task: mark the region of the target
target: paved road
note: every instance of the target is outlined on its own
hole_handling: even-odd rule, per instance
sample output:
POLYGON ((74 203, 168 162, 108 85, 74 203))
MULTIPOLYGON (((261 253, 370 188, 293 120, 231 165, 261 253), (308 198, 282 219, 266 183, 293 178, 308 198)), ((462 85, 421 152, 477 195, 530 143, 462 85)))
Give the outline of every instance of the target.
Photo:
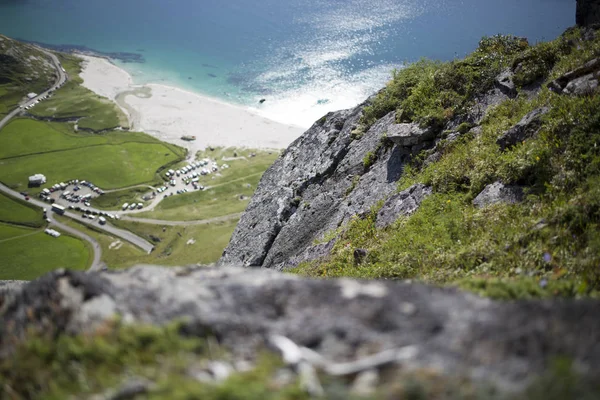
MULTIPOLYGON (((83 219, 80 215, 69 212, 65 212, 65 216, 108 233, 129 242, 145 251, 149 253, 153 250, 154 246, 149 242, 131 232, 117 228, 108 224, 104 225, 101 225, 97 222, 93 222, 87 219, 83 219)), ((0 183, 0 191, 14 197, 22 197, 19 193, 0 183)), ((48 209, 52 206, 34 198, 30 198, 29 202, 38 207, 48 209)))
POLYGON ((34 103, 41 98, 49 94, 49 92, 56 90, 60 86, 67 80, 67 75, 63 72, 61 64, 56 55, 55 55, 38 47, 37 48, 41 51, 45 53, 49 57, 50 57, 55 68, 59 75, 58 79, 51 88, 40 94, 36 97, 21 104, 22 107, 17 108, 10 113, 4 118, 0 122, 0 129, 2 129, 11 119, 17 115, 22 111, 24 107, 28 106, 34 103))
POLYGON ((162 220, 142 218, 137 218, 125 216, 122 217, 122 220, 134 222, 145 223, 150 224, 172 226, 183 226, 202 225, 214 223, 219 222, 224 222, 232 220, 241 218, 243 213, 232 214, 203 220, 181 221, 176 221, 162 220))

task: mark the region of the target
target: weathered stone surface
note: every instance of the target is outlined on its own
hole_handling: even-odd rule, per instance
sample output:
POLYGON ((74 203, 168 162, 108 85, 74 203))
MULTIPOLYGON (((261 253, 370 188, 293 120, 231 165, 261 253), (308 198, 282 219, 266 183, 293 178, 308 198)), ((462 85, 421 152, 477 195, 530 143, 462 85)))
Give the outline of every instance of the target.
POLYGON ((472 201, 474 205, 481 208, 492 204, 501 203, 509 203, 514 204, 522 201, 524 196, 523 188, 519 186, 506 186, 500 182, 496 182, 489 185, 472 201))
POLYGON ((513 74, 511 70, 507 69, 500 74, 495 80, 495 85, 502 93, 511 98, 515 98, 518 94, 515 85, 513 81, 513 74))
POLYGON ((502 382, 518 383, 545 369, 556 356, 569 357, 582 372, 600 374, 600 321, 597 317, 599 301, 542 301, 498 303, 452 289, 397 282, 365 282, 349 280, 311 280, 267 270, 223 267, 218 269, 137 267, 126 271, 99 273, 55 272, 25 286, 13 302, 3 308, 0 318, 0 353, 10 352, 15 339, 22 338, 26 330, 38 329, 47 333, 78 332, 94 329, 94 325, 81 326, 76 324, 87 305, 101 297, 109 297, 123 321, 163 324, 185 318, 183 329, 186 334, 214 337, 241 357, 252 354, 256 346, 262 346, 275 335, 287 338, 299 346, 307 347, 336 362, 351 361, 387 350, 408 346, 412 349, 402 361, 408 368, 429 367, 448 373, 460 373, 502 382))
POLYGON ((569 72, 553 81, 548 85, 550 89, 559 94, 576 95, 583 95, 590 94, 597 90, 598 86, 598 81, 600 77, 600 58, 596 58, 588 62, 581 67, 569 72))
POLYGON ((316 124, 288 148, 283 156, 265 173, 246 211, 242 217, 220 262, 281 269, 294 266, 303 261, 311 260, 328 253, 328 249, 321 247, 314 249, 314 242, 330 232, 347 223, 354 216, 364 214, 380 200, 393 193, 404 163, 410 153, 399 148, 382 145, 389 126, 395 122, 395 113, 391 113, 377 122, 359 139, 352 139, 352 132, 358 124, 363 105, 353 109, 329 114, 325 120, 316 124), (369 152, 375 154, 376 160, 368 169, 364 169, 364 156, 369 152))
MULTIPOLYGON (((326 246, 313 244, 349 222, 353 217, 365 215, 374 205, 396 192, 396 183, 402 172, 404 164, 412 154, 435 145, 437 129, 421 129, 415 124, 396 124, 396 113, 392 112, 379 120, 363 135, 352 134, 359 124, 363 109, 369 100, 353 109, 330 113, 316 123, 287 149, 284 154, 264 174, 219 263, 282 269, 293 267, 304 261, 309 261, 326 256, 335 242, 331 242, 326 246), (390 139, 398 129, 408 132, 402 138, 398 137, 399 145, 394 145, 390 139), (367 169, 363 164, 367 153, 372 153, 375 160, 367 169)), ((497 87, 475 98, 476 105, 468 111, 467 115, 448 123, 445 129, 455 129, 463 122, 478 124, 485 115, 489 107, 510 98, 497 87)))
POLYGON ((587 26, 600 23, 600 0, 577 0, 576 19, 577 25, 582 26, 587 26))
POLYGON ((421 184, 417 184, 401 192, 390 197, 385 203, 377 215, 376 224, 377 228, 383 228, 388 226, 395 222, 400 216, 408 216, 417 210, 423 200, 432 193, 431 188, 421 184))
POLYGON ((422 128, 416 123, 402 123, 400 124, 392 124, 388 129, 387 136, 391 141, 400 146, 407 147, 418 145, 425 142, 433 140, 437 131, 430 127, 422 128))
POLYGON ((12 292, 20 290, 20 289, 23 285, 27 283, 27 281, 22 281, 9 280, 5 281, 0 281, 0 294, 12 292))
POLYGON ((541 126, 541 117, 546 114, 549 110, 546 106, 542 108, 539 108, 525 115, 520 122, 519 122, 513 127, 504 133, 498 138, 497 143, 501 148, 503 150, 536 135, 541 126))

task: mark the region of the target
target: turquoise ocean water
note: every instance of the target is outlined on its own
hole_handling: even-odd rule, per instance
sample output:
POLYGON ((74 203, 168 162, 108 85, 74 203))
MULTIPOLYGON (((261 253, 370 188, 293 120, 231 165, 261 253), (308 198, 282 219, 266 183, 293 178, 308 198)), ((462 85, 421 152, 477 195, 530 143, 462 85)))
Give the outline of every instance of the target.
POLYGON ((393 68, 423 57, 445 60, 461 57, 474 49, 482 36, 506 33, 527 37, 532 43, 553 39, 574 23, 575 0, 224 0, 0 0, 0 33, 16 38, 58 45, 78 45, 104 52, 123 52, 139 54, 145 62, 118 63, 132 74, 136 83, 161 83, 176 86, 230 102, 256 108, 264 115, 282 122, 307 126, 328 111, 354 106, 384 85, 393 68), (267 99, 262 105, 257 104, 261 98, 267 99))

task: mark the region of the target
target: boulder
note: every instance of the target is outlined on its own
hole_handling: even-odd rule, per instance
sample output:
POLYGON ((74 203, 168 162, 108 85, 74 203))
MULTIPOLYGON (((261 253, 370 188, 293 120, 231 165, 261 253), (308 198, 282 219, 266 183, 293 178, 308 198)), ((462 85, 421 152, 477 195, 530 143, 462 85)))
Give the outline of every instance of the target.
POLYGON ((376 223, 377 228, 384 228, 394 223, 400 216, 407 216, 415 212, 418 208, 423 200, 432 193, 432 189, 422 184, 418 184, 392 196, 385 202, 383 206, 377 214, 376 223))
POLYGON ((540 128, 542 123, 541 118, 544 115, 549 112, 549 108, 543 107, 535 110, 529 113, 522 118, 521 121, 504 133, 497 139, 497 143, 502 150, 513 146, 523 141, 536 135, 540 128))
POLYGON ((436 131, 433 127, 422 128, 416 123, 403 123, 399 124, 393 124, 388 128, 387 137, 396 144, 403 147, 409 147, 421 144, 433 140, 435 137, 436 131))
POLYGON ((473 200, 473 204, 478 207, 482 208, 492 204, 501 203, 507 203, 514 204, 522 201, 524 196, 523 188, 519 186, 509 186, 505 185, 500 182, 496 182, 485 187, 483 191, 473 200))
POLYGON ((231 351, 233 360, 252 357, 268 343, 277 342, 306 348, 335 363, 379 358, 396 354, 404 369, 426 368, 451 376, 456 374, 503 385, 510 383, 517 385, 542 372, 558 357, 570 359, 578 370, 597 376, 600 371, 600 319, 596 317, 600 304, 597 300, 494 302, 455 289, 403 282, 307 279, 274 271, 231 267, 214 268, 167 268, 140 266, 128 270, 97 273, 57 271, 27 285, 0 312, 0 354, 11 354, 14 345, 36 331, 51 335, 72 334, 93 331, 118 314, 124 322, 163 325, 175 320, 184 321, 181 330, 183 334, 201 337, 210 336, 231 351), (90 314, 102 302, 113 304, 112 312, 90 314))
POLYGON ((504 94, 510 98, 515 98, 518 93, 515 85, 513 81, 513 74, 510 69, 506 69, 495 79, 494 83, 496 88, 497 88, 504 94))
POLYGON ((600 23, 600 0, 577 0, 576 17, 576 24, 580 26, 587 26, 600 23))
POLYGON ((600 58, 596 58, 588 62, 581 67, 567 73, 553 81, 547 86, 553 91, 560 94, 575 95, 584 95, 593 93, 598 87, 598 81, 600 77, 600 58))

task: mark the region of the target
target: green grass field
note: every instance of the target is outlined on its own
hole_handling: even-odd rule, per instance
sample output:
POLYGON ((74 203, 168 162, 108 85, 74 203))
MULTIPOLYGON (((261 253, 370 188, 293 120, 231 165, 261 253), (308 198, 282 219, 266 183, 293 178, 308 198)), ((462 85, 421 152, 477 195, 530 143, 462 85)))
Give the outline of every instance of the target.
POLYGON ((63 234, 60 238, 54 238, 46 234, 40 229, 32 229, 0 224, 0 253, 2 257, 2 263, 0 263, 0 280, 8 279, 21 280, 32 280, 52 270, 59 268, 66 268, 80 270, 86 269, 91 262, 92 255, 88 245, 80 240, 63 234))
POLYGON ((194 264, 210 264, 216 262, 220 257, 230 238, 238 220, 205 225, 181 226, 177 227, 147 224, 125 221, 111 221, 114 225, 131 231, 155 244, 155 250, 149 255, 138 248, 120 239, 112 237, 95 229, 64 217, 57 217, 60 221, 91 236, 99 242, 102 248, 102 260, 112 269, 127 268, 139 264, 152 264, 172 266, 182 266, 194 264), (152 237, 160 239, 160 243, 153 241, 152 237), (189 240, 194 240, 194 243, 187 244, 189 240))
POLYGON ((151 218, 168 220, 183 221, 207 219, 241 212, 245 210, 256 187, 261 175, 254 175, 248 178, 220 184, 213 188, 203 191, 195 191, 190 193, 169 197, 160 202, 154 211, 139 214, 139 218, 151 218))
POLYGON ((110 210, 120 210, 124 203, 143 202, 142 196, 147 193, 153 190, 147 186, 140 186, 122 190, 107 193, 92 200, 93 206, 101 209, 110 210))
POLYGON ((5 222, 36 227, 40 227, 44 225, 43 214, 41 210, 36 207, 31 205, 24 201, 13 199, 5 195, 0 193, 0 222, 5 222))
POLYGON ((154 243, 156 247, 150 255, 136 255, 130 259, 119 257, 111 267, 127 267, 142 263, 178 266, 182 266, 194 264, 209 264, 217 261, 228 243, 238 221, 233 220, 227 222, 204 225, 180 226, 164 226, 125 221, 118 221, 114 224, 121 228, 129 230, 154 243), (152 237, 160 239, 157 243, 152 237))
POLYGON ((92 237, 101 245, 102 251, 102 261, 106 263, 110 268, 115 269, 127 267, 134 265, 138 259, 148 255, 137 247, 121 239, 115 238, 96 228, 91 226, 82 224, 66 217, 54 216, 58 221, 64 224, 74 228, 92 237))
POLYGON ((94 182, 98 186, 105 189, 111 189, 136 185, 141 183, 150 182, 155 178, 156 171, 162 166, 178 159, 178 156, 162 144, 125 143, 120 145, 104 145, 22 157, 0 160, 0 180, 7 185, 19 190, 26 188, 29 176, 36 173, 44 173, 47 177, 49 182, 59 182, 74 179, 82 179, 94 182))
POLYGON ((197 159, 207 158, 216 160, 219 165, 226 163, 230 168, 220 170, 218 174, 213 174, 200 178, 200 183, 210 189, 203 191, 196 191, 167 198, 160 202, 153 211, 139 214, 140 218, 149 218, 180 221, 207 219, 241 212, 245 210, 251 197, 254 192, 263 173, 278 157, 279 153, 275 151, 254 150, 248 149, 218 148, 212 151, 208 150, 198 154, 197 159), (235 153, 237 159, 233 159, 235 153), (252 158, 250 154, 256 154, 252 158))
POLYGON ((97 131, 112 129, 121 126, 128 127, 127 118, 115 103, 94 93, 80 84, 84 81, 78 76, 81 71, 81 59, 71 55, 60 54, 59 58, 63 66, 68 73, 69 79, 62 88, 56 90, 52 97, 40 103, 29 111, 33 115, 42 117, 65 118, 81 117, 78 124, 80 128, 85 128, 97 131))

